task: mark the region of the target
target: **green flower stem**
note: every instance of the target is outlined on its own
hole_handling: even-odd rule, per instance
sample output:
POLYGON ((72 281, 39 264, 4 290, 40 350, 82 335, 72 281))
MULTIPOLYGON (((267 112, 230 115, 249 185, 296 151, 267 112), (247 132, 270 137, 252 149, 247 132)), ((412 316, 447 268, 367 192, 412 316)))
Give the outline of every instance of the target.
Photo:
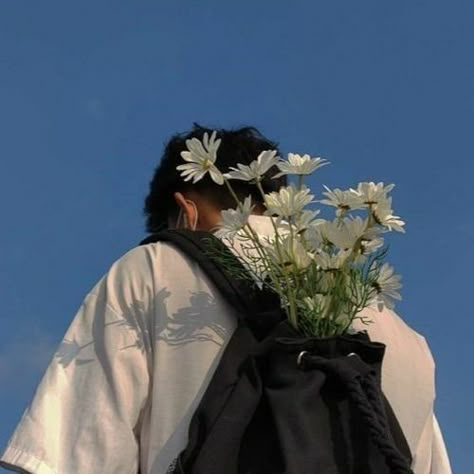
POLYGON ((304 179, 304 175, 298 175, 298 189, 301 190, 303 186, 304 179))
POLYGON ((239 208, 240 209, 242 208, 242 204, 241 202, 235 193, 231 185, 230 184, 228 179, 224 177, 224 182, 239 208))
POLYGON ((279 294, 283 294, 283 290, 280 284, 279 278, 277 276, 274 271, 274 269, 265 252, 264 246, 261 243, 258 235, 251 226, 248 224, 242 228, 247 238, 256 244, 256 249, 259 254, 262 261, 264 265, 266 270, 270 273, 271 278, 276 287, 276 289, 279 294))
MULTIPOLYGON (((258 235, 249 223, 242 228, 247 238, 248 238, 257 245, 255 247, 261 258, 266 268, 269 272, 279 294, 283 294, 283 290, 280 284, 279 278, 275 275, 273 266, 269 263, 264 247, 261 243, 258 235)), ((234 191, 228 179, 224 178, 224 181, 229 191, 236 202, 240 210, 242 209, 242 204, 237 196, 234 191)))
MULTIPOLYGON (((282 271, 286 282, 289 305, 289 314, 288 314, 290 322, 294 327, 296 329, 298 329, 298 322, 295 293, 292 289, 290 278, 285 265, 282 265, 282 271)), ((275 239, 278 257, 283 263, 284 257, 280 244, 278 230, 275 223, 273 219, 271 218, 272 225, 274 229, 275 235, 275 239)), ((257 181, 257 187, 262 197, 264 204, 265 202, 265 193, 260 182, 261 181, 257 181)))
MULTIPOLYGON (((358 238, 354 244, 351 255, 348 257, 346 261, 353 261, 356 255, 357 255, 361 248, 362 242, 362 236, 358 238)), ((373 216, 372 206, 370 204, 369 209, 369 214, 367 224, 365 229, 364 230, 363 234, 372 227, 376 224, 376 222, 373 216)))

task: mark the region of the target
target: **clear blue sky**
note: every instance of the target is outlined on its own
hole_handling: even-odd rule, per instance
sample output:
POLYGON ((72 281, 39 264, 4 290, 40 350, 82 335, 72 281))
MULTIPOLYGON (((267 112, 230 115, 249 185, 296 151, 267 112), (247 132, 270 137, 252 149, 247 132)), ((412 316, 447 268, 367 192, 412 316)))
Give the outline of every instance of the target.
POLYGON ((473 177, 474 59, 474 3, 468 0, 322 1, 87 1, 82 2, 3 0, 0 5, 0 212, 2 224, 0 238, 0 450, 32 397, 49 360, 86 293, 113 262, 144 236, 141 208, 151 175, 169 134, 188 129, 194 120, 210 126, 255 125, 280 143, 283 150, 325 156, 333 165, 322 169, 312 187, 349 187, 361 180, 394 182, 394 211, 407 221, 407 233, 391 238, 390 261, 404 277, 403 300, 397 307, 400 315, 427 338, 437 362, 437 408, 455 473, 471 473, 474 462, 473 354, 472 273, 474 248, 473 177))

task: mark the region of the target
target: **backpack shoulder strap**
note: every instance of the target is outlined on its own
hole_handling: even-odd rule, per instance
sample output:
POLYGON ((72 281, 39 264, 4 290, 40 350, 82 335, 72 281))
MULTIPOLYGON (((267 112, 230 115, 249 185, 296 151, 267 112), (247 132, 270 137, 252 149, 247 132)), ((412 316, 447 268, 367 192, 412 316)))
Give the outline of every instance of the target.
POLYGON ((237 279, 228 273, 223 266, 218 264, 211 256, 217 254, 233 260, 233 265, 238 265, 242 271, 247 272, 242 264, 222 241, 209 232, 181 230, 166 230, 149 236, 140 242, 140 246, 160 241, 168 243, 179 249, 187 256, 196 262, 230 304, 238 309, 240 315, 244 316, 250 314, 258 304, 257 297, 257 287, 248 279, 237 279))

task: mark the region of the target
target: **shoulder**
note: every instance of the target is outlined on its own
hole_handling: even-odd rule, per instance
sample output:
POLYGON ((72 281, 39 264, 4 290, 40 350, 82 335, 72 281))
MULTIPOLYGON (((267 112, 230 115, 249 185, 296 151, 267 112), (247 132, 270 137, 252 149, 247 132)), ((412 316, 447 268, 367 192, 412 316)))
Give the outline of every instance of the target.
POLYGON ((175 247, 163 242, 156 242, 132 248, 112 263, 91 291, 89 296, 96 296, 100 300, 104 300, 114 310, 121 313, 132 305, 136 308, 140 307, 149 308, 157 292, 163 287, 168 285, 169 279, 178 275, 189 267, 189 261, 175 247))
POLYGON ((395 412, 411 448, 415 453, 427 421, 432 416, 435 393, 435 367, 432 355, 425 338, 411 327, 395 312, 386 308, 381 311, 375 305, 364 309, 362 314, 372 321, 369 325, 365 326, 359 322, 356 329, 366 329, 369 334, 371 340, 385 344, 386 348, 382 368, 382 385, 383 391, 395 412))
POLYGON ((178 263, 181 261, 187 261, 184 255, 177 249, 171 245, 165 242, 154 242, 132 248, 115 261, 106 272, 105 278, 121 281, 131 281, 137 279, 147 278, 151 275, 165 270, 168 272, 173 270, 173 268, 165 265, 171 261, 178 263))
POLYGON ((413 328, 398 315, 395 311, 385 308, 380 311, 376 305, 371 305, 360 313, 370 321, 369 325, 365 326, 359 322, 355 325, 358 330, 365 329, 367 330, 372 340, 384 343, 387 347, 387 353, 393 356, 402 357, 416 357, 428 369, 434 369, 434 361, 425 337, 413 328))
POLYGON ((425 406, 427 411, 435 396, 435 364, 430 350, 425 338, 411 327, 395 312, 386 308, 381 311, 375 306, 370 306, 363 310, 362 314, 371 320, 370 324, 364 327, 359 323, 357 329, 366 329, 372 341, 383 343, 386 347, 382 371, 383 378, 382 383, 388 391, 387 396, 391 393, 397 394, 397 398, 406 399, 416 395, 419 400, 423 399, 428 402, 425 406))

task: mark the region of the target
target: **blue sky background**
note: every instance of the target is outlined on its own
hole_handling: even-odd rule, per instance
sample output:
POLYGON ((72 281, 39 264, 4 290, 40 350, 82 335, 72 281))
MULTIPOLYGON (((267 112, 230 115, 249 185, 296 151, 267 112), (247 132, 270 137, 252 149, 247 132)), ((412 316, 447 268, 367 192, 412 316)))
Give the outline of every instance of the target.
POLYGON ((403 0, 395 1, 193 1, 49 1, 2 0, 0 7, 0 212, 2 224, 0 239, 0 450, 28 404, 52 355, 86 293, 114 261, 144 237, 142 203, 165 140, 174 132, 188 129, 194 120, 210 126, 255 125, 280 143, 283 150, 324 156, 333 163, 316 174, 312 189, 320 192, 323 185, 346 188, 362 180, 394 182, 393 209, 407 221, 407 233, 391 237, 390 261, 404 277, 403 300, 397 307, 400 315, 427 338, 437 362, 437 409, 455 473, 472 473, 474 428, 472 346, 474 327, 471 300, 474 245, 473 184, 474 53, 474 3, 470 1, 403 0))

